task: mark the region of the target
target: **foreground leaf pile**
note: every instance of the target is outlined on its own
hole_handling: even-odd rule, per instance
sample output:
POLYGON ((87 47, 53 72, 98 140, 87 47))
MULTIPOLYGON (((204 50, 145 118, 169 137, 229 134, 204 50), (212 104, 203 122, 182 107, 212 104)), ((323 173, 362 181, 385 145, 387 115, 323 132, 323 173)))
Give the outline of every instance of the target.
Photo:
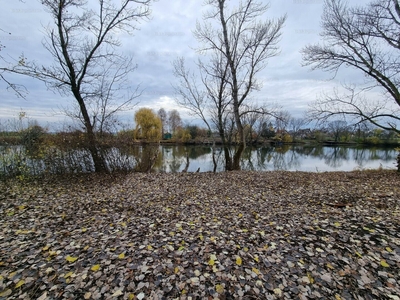
POLYGON ((0 183, 0 299, 233 299, 400 299, 400 177, 393 171, 369 171, 344 173, 250 172, 175 174, 134 174, 112 178, 107 176, 89 175, 67 179, 57 178, 24 184, 16 182, 0 183))

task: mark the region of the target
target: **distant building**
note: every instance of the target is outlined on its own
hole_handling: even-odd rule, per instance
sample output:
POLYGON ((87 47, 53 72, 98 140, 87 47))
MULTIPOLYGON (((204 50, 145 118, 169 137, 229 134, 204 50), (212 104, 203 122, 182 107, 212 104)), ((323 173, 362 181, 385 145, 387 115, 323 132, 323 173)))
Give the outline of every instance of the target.
POLYGON ((163 135, 163 139, 166 140, 170 140, 172 138, 172 134, 170 133, 166 133, 163 135))

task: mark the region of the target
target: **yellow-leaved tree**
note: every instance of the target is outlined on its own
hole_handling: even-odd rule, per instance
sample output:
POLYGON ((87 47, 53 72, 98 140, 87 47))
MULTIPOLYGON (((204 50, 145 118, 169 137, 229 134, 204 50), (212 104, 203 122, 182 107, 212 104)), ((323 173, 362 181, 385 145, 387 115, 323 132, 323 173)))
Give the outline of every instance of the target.
POLYGON ((145 140, 149 142, 155 142, 160 140, 162 136, 162 123, 160 118, 151 109, 147 108, 140 108, 135 114, 134 120, 136 124, 135 135, 135 139, 140 139, 145 140))

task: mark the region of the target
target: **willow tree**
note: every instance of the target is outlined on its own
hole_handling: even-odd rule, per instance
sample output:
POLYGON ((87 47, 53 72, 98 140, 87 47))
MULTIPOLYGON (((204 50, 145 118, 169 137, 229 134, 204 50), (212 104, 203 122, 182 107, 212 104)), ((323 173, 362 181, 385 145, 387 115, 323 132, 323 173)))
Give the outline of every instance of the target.
POLYGON ((148 142, 159 142, 162 137, 162 121, 158 115, 148 108, 140 108, 135 114, 134 119, 136 124, 135 133, 135 139, 143 139, 148 142))
POLYGON ((129 91, 126 80, 128 74, 136 68, 131 59, 117 52, 117 48, 122 44, 117 38, 121 33, 132 33, 136 28, 137 22, 148 17, 150 13, 149 7, 151 0, 123 0, 119 1, 105 0, 91 1, 90 6, 87 0, 41 0, 42 4, 52 17, 54 23, 49 25, 45 28, 46 37, 43 44, 53 63, 48 65, 39 65, 22 57, 17 65, 8 71, 30 76, 44 81, 49 88, 58 91, 60 94, 73 97, 77 106, 77 116, 82 122, 86 132, 87 146, 93 160, 95 171, 107 171, 105 160, 101 152, 96 134, 96 123, 101 129, 114 113, 133 100, 138 95, 129 91), (127 88, 125 96, 120 93, 121 88, 127 88), (113 104, 112 99, 124 99, 113 104))
MULTIPOLYGON (((200 71, 208 74, 202 78, 214 79, 216 88, 211 94, 207 91, 210 97, 217 94, 224 98, 227 93, 229 97, 229 109, 233 118, 238 137, 237 142, 239 146, 234 155, 232 164, 229 168, 235 170, 240 169, 240 158, 246 145, 246 138, 242 121, 242 117, 251 93, 260 89, 262 85, 257 76, 266 66, 268 59, 279 54, 278 44, 286 17, 284 16, 274 20, 266 19, 265 14, 270 6, 253 0, 240 1, 237 7, 233 7, 228 0, 207 0, 206 4, 211 8, 205 16, 203 23, 198 22, 194 34, 201 45, 199 49, 200 53, 211 56, 209 61, 204 60, 201 65, 200 71), (217 92, 221 86, 225 90, 217 92)), ((225 105, 225 99, 221 99, 221 105, 225 105)), ((208 83, 205 90, 212 86, 208 83)))

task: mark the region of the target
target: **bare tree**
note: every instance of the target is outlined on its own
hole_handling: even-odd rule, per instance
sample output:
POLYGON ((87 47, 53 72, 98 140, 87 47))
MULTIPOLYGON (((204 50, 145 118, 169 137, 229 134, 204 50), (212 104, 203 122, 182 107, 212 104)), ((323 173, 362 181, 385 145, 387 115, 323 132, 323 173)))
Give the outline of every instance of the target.
POLYGON ((276 118, 275 123, 276 131, 281 133, 283 131, 287 129, 287 127, 289 124, 291 117, 290 113, 288 111, 282 110, 283 111, 279 111, 276 115, 276 118))
MULTIPOLYGON (((178 104, 188 109, 191 115, 199 117, 207 126, 209 133, 213 131, 213 125, 217 130, 224 148, 225 160, 225 166, 226 170, 231 170, 232 162, 230 152, 228 146, 227 127, 228 107, 230 103, 228 91, 226 87, 227 83, 226 77, 227 75, 227 65, 220 53, 215 53, 210 60, 209 64, 203 64, 200 59, 198 62, 198 68, 201 80, 201 84, 199 84, 195 74, 190 72, 185 65, 183 58, 180 58, 174 61, 174 74, 179 80, 179 84, 174 86, 176 96, 176 100, 178 104)), ((211 137, 213 144, 212 150, 213 155, 214 173, 217 167, 217 163, 215 153, 215 138, 212 133, 211 137)))
POLYGON ((400 5, 398 0, 376 0, 364 7, 350 7, 343 0, 325 0, 324 12, 322 18, 322 33, 323 43, 305 47, 302 51, 305 66, 310 66, 314 69, 319 69, 332 72, 336 75, 341 68, 352 68, 359 71, 369 80, 367 90, 377 89, 384 94, 380 101, 365 96, 365 89, 359 89, 347 85, 343 94, 335 90, 333 96, 324 94, 310 107, 310 118, 320 120, 341 116, 356 122, 370 122, 383 129, 390 130, 400 133, 397 125, 400 120, 400 93, 399 89, 400 77, 400 42, 399 38, 400 26, 400 5))
MULTIPOLYGON (((204 18, 204 24, 198 23, 194 34, 201 44, 199 51, 204 54, 212 53, 209 62, 199 64, 204 74, 201 79, 217 79, 216 83, 217 89, 212 89, 211 95, 217 95, 215 100, 220 101, 224 100, 225 95, 229 95, 229 109, 233 115, 236 129, 239 137, 239 147, 234 155, 231 169, 240 169, 240 158, 246 144, 244 129, 242 122, 243 108, 252 92, 260 89, 261 83, 256 78, 259 72, 265 68, 267 60, 279 53, 278 44, 286 17, 282 17, 276 20, 260 20, 269 6, 252 0, 241 1, 236 9, 228 10, 228 0, 208 0, 204 2, 212 8, 204 18)), ((210 84, 206 84, 206 93, 210 95, 208 88, 210 84)), ((219 119, 223 114, 218 114, 219 119)), ((223 108, 224 104, 218 107, 223 108)))
POLYGON ((168 116, 168 122, 172 133, 176 133, 177 129, 182 126, 182 121, 179 113, 176 109, 172 109, 174 110, 169 111, 168 116))
POLYGON ((151 0, 122 0, 118 6, 112 0, 99 0, 97 11, 91 10, 85 0, 42 0, 42 4, 49 12, 53 18, 55 27, 49 25, 46 29, 46 39, 43 44, 50 54, 54 62, 51 66, 38 65, 33 62, 27 62, 26 58, 21 58, 16 66, 9 71, 30 76, 44 81, 49 88, 59 91, 63 95, 73 95, 79 107, 79 115, 85 127, 88 147, 94 163, 95 171, 103 171, 107 169, 99 147, 95 132, 95 126, 99 123, 99 128, 103 128, 104 124, 112 114, 132 101, 137 95, 128 93, 122 103, 110 107, 110 103, 116 96, 120 87, 126 83, 125 76, 135 68, 131 63, 131 59, 117 53, 116 48, 121 44, 116 37, 119 32, 132 33, 136 28, 136 22, 149 16, 150 12, 149 7, 151 0))
POLYGON ((292 136, 295 141, 297 137, 298 137, 301 129, 307 124, 307 120, 304 118, 297 118, 291 117, 288 123, 288 127, 292 136))
MULTIPOLYGON (((7 78, 5 74, 8 72, 6 64, 7 65, 9 65, 9 62, 5 59, 1 53, 7 47, 0 42, 0 62, 6 65, 0 67, 0 81, 4 81, 6 84, 8 90, 12 90, 17 96, 18 97, 25 98, 27 91, 25 87, 21 85, 12 82, 7 78)), ((11 35, 11 32, 7 32, 1 28, 0 27, 0 32, 3 32, 7 34, 7 35, 11 35)))
POLYGON ((162 138, 164 137, 165 131, 167 127, 167 113, 164 108, 160 108, 157 113, 157 114, 161 121, 162 125, 162 138))
POLYGON ((336 120, 329 123, 328 124, 328 128, 329 132, 333 135, 334 139, 335 142, 339 142, 344 133, 345 133, 348 131, 349 127, 346 121, 340 120, 336 120))

